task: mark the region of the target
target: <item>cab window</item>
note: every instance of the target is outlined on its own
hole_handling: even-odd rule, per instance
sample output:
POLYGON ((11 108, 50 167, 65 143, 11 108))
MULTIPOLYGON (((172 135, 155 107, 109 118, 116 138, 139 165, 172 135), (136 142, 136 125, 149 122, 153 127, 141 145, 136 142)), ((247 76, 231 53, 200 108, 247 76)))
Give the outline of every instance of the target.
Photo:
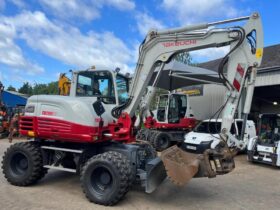
POLYGON ((119 104, 124 104, 128 99, 129 93, 128 95, 129 89, 129 83, 128 78, 125 77, 120 75, 117 75, 116 78, 116 83, 118 95, 119 104))
POLYGON ((204 121, 199 124, 198 124, 194 130, 195 132, 202 133, 206 133, 215 134, 220 133, 221 127, 221 122, 209 121, 211 122, 207 121, 204 121))
POLYGON ((166 95, 162 95, 159 97, 158 106, 157 113, 157 117, 158 121, 165 121, 165 114, 167 113, 165 113, 168 100, 168 96, 166 95))
POLYGON ((180 119, 184 117, 186 113, 187 103, 187 99, 186 95, 171 95, 170 100, 168 114, 168 118, 169 122, 174 123, 178 123, 180 119))
POLYGON ((103 102, 106 103, 115 103, 115 96, 113 82, 111 73, 106 71, 100 71, 96 72, 92 71, 83 71, 85 72, 80 72, 78 75, 78 79, 76 93, 77 96, 89 96, 87 97, 93 96, 97 96, 101 97, 103 102))

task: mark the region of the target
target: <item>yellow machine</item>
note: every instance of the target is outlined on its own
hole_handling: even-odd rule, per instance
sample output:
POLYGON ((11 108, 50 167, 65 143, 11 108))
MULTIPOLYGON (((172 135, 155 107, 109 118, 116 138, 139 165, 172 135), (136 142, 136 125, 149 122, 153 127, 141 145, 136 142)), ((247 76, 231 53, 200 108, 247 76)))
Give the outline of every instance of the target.
POLYGON ((71 80, 67 77, 65 73, 61 73, 59 77, 58 84, 59 91, 59 95, 69 95, 70 91, 71 84, 71 80))

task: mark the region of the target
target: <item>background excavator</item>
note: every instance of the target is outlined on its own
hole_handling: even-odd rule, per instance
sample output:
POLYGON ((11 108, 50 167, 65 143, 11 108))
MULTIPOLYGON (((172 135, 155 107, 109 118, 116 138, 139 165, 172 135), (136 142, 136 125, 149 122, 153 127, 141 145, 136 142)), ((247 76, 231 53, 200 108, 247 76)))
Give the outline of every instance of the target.
MULTIPOLYGON (((150 111, 149 112, 147 108, 146 114, 140 113, 142 119, 143 118, 144 124, 143 122, 144 127, 137 134, 137 139, 145 140, 150 142, 154 148, 158 151, 162 151, 166 149, 172 145, 172 143, 182 142, 186 133, 193 129, 196 123, 196 120, 193 115, 191 109, 188 95, 179 93, 170 92, 168 93, 159 95, 157 101, 157 106, 154 111, 150 111)), ((149 92, 151 87, 148 87, 149 92)))
POLYGON ((59 95, 63 95, 66 96, 70 94, 71 81, 66 75, 66 73, 61 73, 59 77, 58 84, 58 91, 59 95))
POLYGON ((144 186, 146 192, 151 193, 165 179, 167 174, 172 181, 180 185, 187 183, 193 177, 212 177, 228 173, 234 169, 234 160, 226 142, 239 146, 239 141, 231 136, 229 132, 242 91, 247 93, 244 111, 245 117, 250 108, 254 87, 256 68, 260 65, 262 57, 263 39, 261 20, 259 14, 255 13, 250 16, 217 22, 189 26, 181 28, 161 31, 151 30, 139 47, 139 56, 134 76, 130 86, 128 78, 115 71, 103 70, 89 70, 73 72, 69 96, 54 96, 40 95, 29 97, 25 112, 20 121, 20 131, 22 135, 34 137, 33 141, 22 142, 11 145, 4 154, 3 161, 3 173, 10 184, 18 186, 25 186, 33 184, 39 180, 47 173, 47 169, 56 169, 80 174, 81 185, 86 196, 90 201, 104 205, 113 205, 122 199, 136 181, 144 186), (220 110, 223 110, 220 138, 202 145, 197 145, 196 150, 187 150, 191 143, 185 140, 181 147, 174 146, 162 152, 161 157, 157 157, 154 151, 149 144, 135 141, 135 112, 154 72, 156 66, 161 66, 156 76, 155 83, 163 68, 177 53, 202 49, 210 47, 220 47, 230 45, 230 51, 221 61, 219 71, 220 76, 228 90, 226 102, 220 110), (245 26, 225 27, 217 27, 219 25, 238 21, 246 21, 245 26))
POLYGON ((153 85, 162 89, 168 89, 167 93, 158 95, 157 106, 155 110, 151 111, 151 101, 154 99, 157 89, 152 86, 147 87, 147 92, 140 104, 140 111, 137 119, 141 119, 144 123, 140 131, 137 132, 137 139, 148 140, 157 151, 162 151, 175 144, 183 143, 185 134, 191 131, 195 126, 197 122, 196 118, 196 114, 193 113, 191 106, 191 98, 186 94, 179 92, 181 87, 187 84, 189 85, 206 84, 213 83, 222 85, 222 81, 216 72, 210 70, 181 63, 173 60, 163 69, 164 75, 161 75, 162 82, 153 84, 153 85), (188 75, 189 79, 185 77, 181 75, 188 75), (172 75, 168 80, 167 75, 172 75))

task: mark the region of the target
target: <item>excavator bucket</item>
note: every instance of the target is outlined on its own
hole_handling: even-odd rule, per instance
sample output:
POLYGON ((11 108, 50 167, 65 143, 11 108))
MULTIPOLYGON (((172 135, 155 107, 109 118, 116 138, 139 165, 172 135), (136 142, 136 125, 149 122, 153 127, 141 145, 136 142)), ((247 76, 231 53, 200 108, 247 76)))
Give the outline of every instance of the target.
POLYGON ((231 151, 226 147, 215 150, 214 148, 213 150, 209 149, 204 151, 203 154, 197 154, 185 151, 179 148, 175 144, 175 146, 169 148, 161 153, 161 158, 165 168, 168 177, 176 184, 181 186, 187 184, 191 178, 196 177, 205 177, 212 178, 217 175, 221 175, 226 174, 232 171, 235 166, 233 156, 231 151))
POLYGON ((189 182, 190 179, 198 173, 198 171, 201 159, 201 155, 189 153, 182 150, 175 145, 167 149, 161 153, 161 158, 163 162, 168 176, 171 180, 171 181, 180 186, 184 185, 189 182))

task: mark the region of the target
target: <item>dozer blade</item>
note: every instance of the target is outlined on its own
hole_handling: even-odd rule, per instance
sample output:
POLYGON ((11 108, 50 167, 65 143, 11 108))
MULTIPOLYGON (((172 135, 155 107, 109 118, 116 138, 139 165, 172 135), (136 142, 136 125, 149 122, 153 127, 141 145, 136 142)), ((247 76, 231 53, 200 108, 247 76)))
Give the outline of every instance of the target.
POLYGON ((161 153, 161 158, 163 162, 168 176, 171 180, 171 181, 180 186, 184 185, 189 182, 189 181, 198 171, 200 163, 200 155, 186 152, 174 145, 161 153))

